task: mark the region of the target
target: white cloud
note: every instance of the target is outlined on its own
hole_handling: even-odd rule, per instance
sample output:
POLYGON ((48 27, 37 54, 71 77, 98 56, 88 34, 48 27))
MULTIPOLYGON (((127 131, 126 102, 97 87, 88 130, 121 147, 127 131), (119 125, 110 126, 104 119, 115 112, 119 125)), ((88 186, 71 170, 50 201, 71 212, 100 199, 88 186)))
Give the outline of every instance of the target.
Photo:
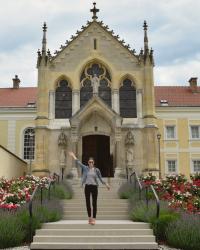
POLYGON ((156 67, 154 72, 155 78, 155 85, 171 85, 171 86, 175 85, 179 86, 188 85, 188 80, 192 77, 198 77, 200 72, 200 53, 197 57, 192 60, 184 62, 182 61, 175 64, 163 66, 160 66, 156 67))
MULTIPOLYGON (((163 84, 184 84, 190 76, 194 75, 199 76, 199 58, 196 57, 199 52, 200 37, 199 30, 199 21, 200 1, 188 0, 164 0, 160 1, 150 0, 129 0, 117 1, 97 0, 97 8, 101 9, 98 15, 100 20, 102 20, 122 38, 139 52, 139 50, 143 44, 143 31, 142 26, 143 20, 147 19, 149 26, 149 42, 155 51, 155 62, 156 60, 155 75, 156 83, 163 84)), ((92 7, 92 1, 84 0, 9 0, 0 0, 1 7, 0 12, 0 86, 10 86, 11 78, 17 73, 22 80, 22 85, 35 85, 37 76, 35 66, 37 58, 37 48, 41 48, 42 26, 43 21, 47 21, 48 29, 48 46, 53 52, 60 47, 60 44, 64 44, 66 40, 85 24, 87 20, 91 20, 91 14, 89 11, 92 7)))

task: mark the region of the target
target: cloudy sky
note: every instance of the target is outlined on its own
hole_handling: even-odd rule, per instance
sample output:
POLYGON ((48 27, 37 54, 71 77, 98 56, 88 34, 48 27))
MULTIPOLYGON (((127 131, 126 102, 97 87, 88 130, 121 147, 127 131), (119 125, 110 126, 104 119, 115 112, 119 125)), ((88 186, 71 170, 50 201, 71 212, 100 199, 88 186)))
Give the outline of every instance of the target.
MULTIPOLYGON (((142 25, 144 20, 147 20, 149 27, 148 33, 150 46, 154 48, 155 62, 156 64, 154 73, 156 85, 187 85, 190 77, 200 77, 200 1, 194 0, 111 0, 96 0, 97 6, 100 10, 99 17, 106 24, 118 34, 138 52, 143 45, 143 30, 142 25)), ((0 87, 8 87, 12 86, 12 79, 16 73, 21 80, 21 86, 37 86, 37 72, 36 68, 37 52, 38 48, 41 48, 42 24, 46 20, 48 28, 48 48, 53 52, 57 49, 79 29, 89 20, 91 20, 91 14, 89 10, 92 6, 92 0, 0 0, 0 87)))

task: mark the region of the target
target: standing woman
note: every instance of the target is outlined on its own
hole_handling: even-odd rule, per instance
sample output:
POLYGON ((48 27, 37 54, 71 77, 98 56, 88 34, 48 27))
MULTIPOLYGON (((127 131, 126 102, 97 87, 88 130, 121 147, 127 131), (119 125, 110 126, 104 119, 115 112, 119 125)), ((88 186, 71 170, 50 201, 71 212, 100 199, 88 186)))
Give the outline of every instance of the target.
POLYGON ((100 180, 102 184, 106 185, 106 186, 109 191, 110 187, 107 183, 106 183, 103 181, 100 170, 94 166, 94 160, 91 156, 88 161, 88 166, 85 165, 80 162, 77 158, 73 152, 69 152, 69 155, 73 157, 73 158, 80 167, 82 170, 83 176, 82 180, 82 184, 85 184, 85 194, 86 204, 88 216, 89 218, 88 223, 92 225, 96 225, 95 224, 97 209, 97 205, 98 187, 98 183, 97 179, 99 179, 100 180), (93 217, 91 214, 90 195, 92 195, 93 217))

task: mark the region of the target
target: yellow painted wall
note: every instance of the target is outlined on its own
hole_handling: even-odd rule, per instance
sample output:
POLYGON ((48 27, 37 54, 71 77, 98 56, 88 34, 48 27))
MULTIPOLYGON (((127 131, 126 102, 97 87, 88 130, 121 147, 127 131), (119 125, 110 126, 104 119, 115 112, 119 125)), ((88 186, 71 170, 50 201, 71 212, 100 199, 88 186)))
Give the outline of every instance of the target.
POLYGON ((5 146, 3 147, 7 147, 7 142, 8 142, 7 138, 8 130, 8 121, 6 120, 0 120, 0 145, 5 146))
POLYGON ((2 176, 9 179, 16 177, 18 177, 23 176, 25 172, 27 172, 27 163, 21 160, 17 157, 13 155, 13 154, 6 150, 1 146, 0 147, 0 156, 1 162, 0 173, 0 177, 2 177, 2 176))
POLYGON ((181 148, 188 148, 189 144, 189 134, 188 123, 188 119, 178 119, 177 124, 178 128, 177 129, 178 134, 179 146, 181 148))

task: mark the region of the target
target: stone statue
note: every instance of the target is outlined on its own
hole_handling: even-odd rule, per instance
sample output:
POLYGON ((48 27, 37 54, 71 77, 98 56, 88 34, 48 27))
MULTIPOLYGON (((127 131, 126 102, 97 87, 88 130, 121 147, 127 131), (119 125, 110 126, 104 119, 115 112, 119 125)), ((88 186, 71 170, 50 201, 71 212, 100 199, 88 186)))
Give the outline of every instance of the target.
POLYGON ((61 129, 61 132, 58 138, 58 145, 60 149, 60 152, 59 163, 62 170, 62 179, 63 177, 64 168, 66 167, 66 154, 65 150, 67 145, 67 136, 65 134, 63 129, 61 129))
POLYGON ((93 89, 93 95, 96 94, 98 94, 99 80, 99 79, 95 73, 91 81, 93 89))
POLYGON ((133 148, 132 147, 128 147, 126 150, 126 157, 127 165, 128 167, 133 165, 134 155, 133 148))
POLYGON ((125 140, 125 144, 128 145, 134 145, 134 140, 135 142, 134 137, 134 136, 132 132, 130 131, 132 130, 129 130, 126 136, 125 140))
POLYGON ((67 145, 67 136, 65 134, 63 129, 62 129, 60 134, 58 138, 58 145, 64 147, 68 146, 67 145))

